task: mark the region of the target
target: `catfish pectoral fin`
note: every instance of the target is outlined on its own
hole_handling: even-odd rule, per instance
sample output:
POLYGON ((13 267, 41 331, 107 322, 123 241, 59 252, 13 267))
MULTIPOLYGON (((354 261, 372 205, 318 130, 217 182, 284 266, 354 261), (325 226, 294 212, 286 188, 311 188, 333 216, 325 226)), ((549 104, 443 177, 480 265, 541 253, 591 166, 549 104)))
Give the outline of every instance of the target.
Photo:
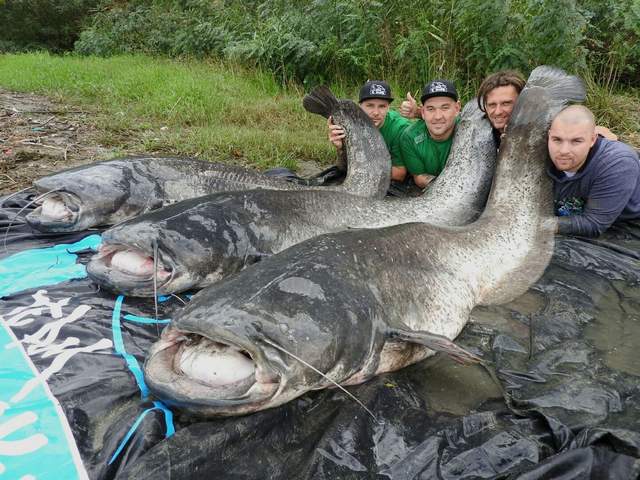
POLYGON ((419 331, 398 329, 394 329, 389 332, 390 338, 398 338, 404 341, 419 344, 437 352, 442 352, 448 355, 456 362, 465 365, 475 364, 481 362, 481 358, 465 349, 457 345, 446 337, 426 331, 419 331))

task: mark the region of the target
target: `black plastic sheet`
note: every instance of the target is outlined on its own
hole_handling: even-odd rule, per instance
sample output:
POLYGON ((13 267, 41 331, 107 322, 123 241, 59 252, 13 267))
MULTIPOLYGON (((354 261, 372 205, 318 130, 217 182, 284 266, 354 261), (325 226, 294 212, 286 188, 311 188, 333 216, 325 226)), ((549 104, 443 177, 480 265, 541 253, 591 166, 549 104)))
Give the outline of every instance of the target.
MULTIPOLYGON (((25 350, 32 346, 31 360, 40 374, 48 372, 47 385, 60 403, 88 476, 97 479, 126 478, 360 479, 369 478, 412 479, 634 479, 640 475, 640 278, 640 222, 615 225, 599 239, 558 237, 554 257, 542 278, 523 296, 503 306, 477 308, 457 342, 482 355, 490 368, 459 366, 441 355, 348 389, 374 413, 375 419, 338 389, 313 392, 280 407, 242 417, 213 419, 190 418, 167 408, 147 393, 139 371, 148 348, 171 316, 188 297, 161 299, 156 316, 154 301, 120 297, 97 289, 86 277, 14 293, 0 300, 0 314, 25 350), (17 308, 34 306, 36 296, 49 305, 60 304, 57 319, 50 305, 30 314, 31 322, 15 320, 17 308), (75 313, 80 312, 53 333, 44 334, 41 329, 75 313), (51 374, 52 364, 74 348, 79 349, 51 374), (79 343, 64 345, 71 338, 79 343)), ((14 217, 25 201, 21 198, 6 202, 0 213, 0 227, 14 224, 4 239, 0 262, 17 252, 76 241, 94 232, 62 236, 36 234, 14 217)), ((86 262, 91 253, 79 253, 79 262, 86 262)), ((12 464, 4 464, 10 478, 12 464)))
MULTIPOLYGON (((336 166, 332 166, 310 177, 300 177, 291 170, 284 167, 278 167, 265 171, 264 174, 268 176, 279 177, 293 183, 308 186, 323 186, 341 184, 344 180, 347 173, 336 166)), ((387 192, 387 197, 397 197, 401 198, 408 197, 415 197, 423 194, 423 189, 419 187, 415 184, 411 175, 408 175, 403 182, 391 180, 387 192)))

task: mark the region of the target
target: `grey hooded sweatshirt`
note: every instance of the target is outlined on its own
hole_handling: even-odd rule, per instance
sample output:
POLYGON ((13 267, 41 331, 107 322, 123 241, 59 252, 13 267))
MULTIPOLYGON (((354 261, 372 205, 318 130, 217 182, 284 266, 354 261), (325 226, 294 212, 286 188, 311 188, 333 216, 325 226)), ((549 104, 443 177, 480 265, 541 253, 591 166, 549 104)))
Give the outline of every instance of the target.
POLYGON ((626 220, 640 218, 640 160, 637 153, 629 146, 621 142, 613 141, 598 137, 590 151, 584 164, 571 178, 550 163, 547 172, 554 181, 554 200, 556 213, 559 217, 559 233, 593 237, 598 236, 617 220, 626 220))

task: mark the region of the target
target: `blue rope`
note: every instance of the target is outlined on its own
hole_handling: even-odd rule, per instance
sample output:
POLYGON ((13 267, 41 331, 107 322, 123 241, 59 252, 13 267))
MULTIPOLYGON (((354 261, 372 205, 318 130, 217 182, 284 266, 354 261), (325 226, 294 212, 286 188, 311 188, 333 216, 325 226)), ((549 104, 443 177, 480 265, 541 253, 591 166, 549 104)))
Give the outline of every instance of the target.
MULTIPOLYGON (((149 391, 144 380, 144 376, 137 360, 134 356, 126 352, 124 345, 122 334, 120 317, 124 296, 120 294, 115 301, 112 317, 112 331, 115 351, 123 357, 129 369, 132 373, 138 385, 143 400, 149 396, 149 391)), ((123 450, 129 440, 133 435, 148 412, 154 410, 159 410, 163 412, 165 420, 165 438, 171 437, 175 432, 175 428, 173 422, 173 413, 162 402, 154 401, 154 407, 144 410, 138 417, 121 442, 111 458, 108 464, 111 465, 123 450)), ((156 323, 156 320, 136 316, 127 314, 124 318, 131 321, 146 324, 156 323)), ((157 323, 167 323, 171 320, 158 320, 157 323)))
POLYGON ((141 423, 146 414, 154 410, 159 410, 164 412, 166 431, 165 438, 168 438, 176 432, 173 423, 173 415, 171 411, 167 409, 165 405, 157 401, 153 401, 154 406, 143 411, 138 417, 121 442, 108 463, 110 465, 113 463, 122 451, 141 423))
POLYGON ((148 388, 146 385, 142 371, 135 357, 125 351, 122 335, 120 317, 122 304, 124 299, 124 295, 119 295, 116 300, 114 307, 112 318, 112 328, 115 351, 124 358, 127 365, 135 378, 142 395, 142 399, 145 399, 149 394, 148 388))
POLYGON ((171 322, 171 319, 166 319, 156 320, 152 318, 136 316, 130 314, 126 314, 123 318, 126 320, 136 323, 143 324, 167 324, 171 322))

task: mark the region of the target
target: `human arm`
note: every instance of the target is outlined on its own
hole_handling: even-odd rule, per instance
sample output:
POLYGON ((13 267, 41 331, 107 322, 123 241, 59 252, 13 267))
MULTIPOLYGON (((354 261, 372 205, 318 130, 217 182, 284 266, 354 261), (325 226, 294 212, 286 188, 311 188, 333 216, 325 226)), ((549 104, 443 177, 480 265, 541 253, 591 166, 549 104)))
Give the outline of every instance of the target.
POLYGON ((399 160, 409 174, 414 178, 414 181, 421 189, 428 184, 430 180, 423 161, 415 141, 415 134, 411 128, 407 128, 401 135, 398 142, 399 160))
POLYGON ((611 131, 611 130, 606 127, 598 125, 596 126, 595 127, 595 133, 609 140, 617 141, 618 140, 618 136, 611 131))
POLYGON ((415 144, 414 139, 411 135, 403 133, 400 140, 400 151, 402 161, 408 173, 412 175, 415 184, 420 188, 424 188, 433 180, 434 176, 426 173, 424 164, 415 144))
POLYGON ((589 185, 585 204, 581 213, 567 216, 558 217, 558 233, 595 237, 604 232, 621 214, 635 190, 640 176, 640 166, 637 159, 632 154, 625 154, 616 158, 612 162, 602 163, 589 185))
POLYGON ((401 150, 400 141, 403 131, 402 129, 395 137, 389 139, 387 146, 390 154, 392 166, 391 169, 391 180, 401 182, 406 178, 407 173, 407 169, 402 158, 402 154, 401 150))
POLYGON ((345 138, 346 134, 343 127, 333 124, 333 118, 330 116, 327 121, 329 131, 328 134, 329 141, 337 148, 337 156, 336 165, 339 170, 346 172, 348 167, 346 152, 343 146, 343 139, 345 138))

